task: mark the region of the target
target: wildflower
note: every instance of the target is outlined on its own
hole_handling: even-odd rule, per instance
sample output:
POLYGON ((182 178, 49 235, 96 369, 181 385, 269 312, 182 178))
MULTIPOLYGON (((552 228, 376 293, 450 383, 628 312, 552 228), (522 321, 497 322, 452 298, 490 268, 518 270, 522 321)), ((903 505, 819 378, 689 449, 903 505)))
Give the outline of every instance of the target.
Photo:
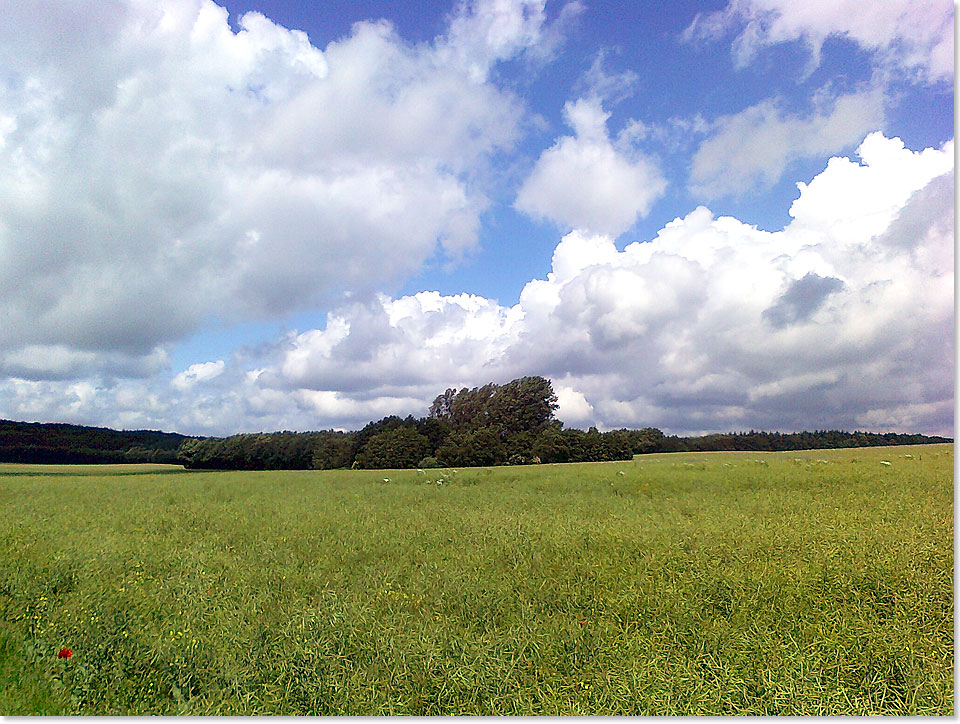
POLYGON ((388 478, 383 478, 383 481, 386 483, 390 482, 390 479, 388 478))
POLYGON ((72 650, 68 648, 64 647, 58 652, 57 657, 63 659, 69 659, 72 655, 72 650))
POLYGON ((879 462, 881 465, 890 466, 893 464, 889 461, 883 460, 879 462))
POLYGON ((581 627, 585 626, 587 622, 586 620, 581 620, 578 622, 581 627))

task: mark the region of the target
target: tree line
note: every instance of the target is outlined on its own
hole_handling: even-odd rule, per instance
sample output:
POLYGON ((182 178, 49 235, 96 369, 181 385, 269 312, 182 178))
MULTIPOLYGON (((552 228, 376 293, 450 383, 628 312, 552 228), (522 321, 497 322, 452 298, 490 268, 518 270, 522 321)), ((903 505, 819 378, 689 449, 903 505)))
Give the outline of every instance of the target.
POLYGON ((696 437, 682 437, 672 436, 664 438, 660 452, 739 451, 778 451, 845 448, 942 443, 953 443, 953 438, 889 432, 885 433, 849 432, 834 430, 823 430, 810 432, 788 433, 757 431, 752 430, 748 432, 713 434, 696 437))
POLYGON ((387 416, 356 431, 273 432, 202 438, 155 431, 123 431, 64 424, 26 423, 0 420, 0 462, 41 463, 88 463, 153 462, 180 463, 189 468, 250 470, 363 468, 374 469, 449 467, 626 460, 637 454, 663 452, 734 451, 771 451, 953 442, 951 438, 915 434, 851 432, 833 430, 793 433, 755 431, 688 437, 668 436, 656 428, 606 430, 566 428, 555 417, 557 398, 548 379, 525 376, 502 385, 492 383, 470 389, 448 389, 434 399, 425 418, 387 416))
POLYGON ((105 428, 57 423, 34 423, 0 420, 0 462, 43 464, 104 463, 181 463, 179 448, 188 437, 180 434, 146 430, 120 431, 105 428))
POLYGON ((425 418, 388 416, 354 432, 331 432, 250 434, 185 441, 180 451, 185 466, 193 468, 239 469, 327 469, 347 467, 369 469, 420 468, 627 460, 637 453, 655 450, 664 434, 654 429, 609 431, 566 429, 554 416, 558 401, 549 380, 539 377, 523 377, 502 385, 492 383, 471 389, 449 389, 435 398, 425 418))
POLYGON ((489 384, 471 389, 448 389, 434 399, 425 418, 388 416, 355 432, 334 432, 252 434, 184 441, 179 453, 186 467, 225 469, 315 469, 350 468, 381 469, 486 466, 494 465, 630 460, 633 455, 659 452, 730 451, 768 451, 952 442, 950 438, 899 434, 832 431, 789 433, 754 431, 690 437, 668 436, 655 427, 606 431, 566 428, 554 416, 558 401, 549 380, 539 377, 523 377, 503 385, 489 384))

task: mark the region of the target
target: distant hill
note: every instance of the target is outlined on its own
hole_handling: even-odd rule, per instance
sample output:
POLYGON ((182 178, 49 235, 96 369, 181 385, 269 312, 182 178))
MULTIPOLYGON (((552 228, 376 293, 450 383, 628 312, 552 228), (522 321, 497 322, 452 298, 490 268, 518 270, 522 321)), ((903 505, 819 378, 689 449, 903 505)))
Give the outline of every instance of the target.
POLYGON ((33 463, 180 463, 178 452, 180 445, 190 437, 180 434, 146 430, 120 431, 104 428, 58 423, 32 423, 0 420, 0 462, 33 463))

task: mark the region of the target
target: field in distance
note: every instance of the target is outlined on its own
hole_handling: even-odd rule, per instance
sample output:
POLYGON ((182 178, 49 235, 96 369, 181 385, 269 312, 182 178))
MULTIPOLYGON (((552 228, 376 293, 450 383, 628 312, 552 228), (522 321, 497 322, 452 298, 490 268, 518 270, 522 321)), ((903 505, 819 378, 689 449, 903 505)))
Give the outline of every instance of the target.
POLYGON ((173 466, 0 466, 0 715, 413 714, 610 714, 953 715, 953 449, 951 444, 774 453, 677 453, 640 456, 632 462, 394 471, 189 472, 173 466))

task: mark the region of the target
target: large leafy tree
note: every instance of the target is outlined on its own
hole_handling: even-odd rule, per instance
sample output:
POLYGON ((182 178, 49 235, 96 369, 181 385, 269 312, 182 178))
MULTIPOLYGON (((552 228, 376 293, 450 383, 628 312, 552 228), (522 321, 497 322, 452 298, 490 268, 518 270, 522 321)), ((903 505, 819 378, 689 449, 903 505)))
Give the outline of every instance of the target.
POLYGON ((516 379, 502 386, 492 383, 473 389, 464 388, 457 392, 450 388, 436 398, 430 408, 430 417, 447 420, 455 431, 469 431, 493 426, 503 438, 512 433, 537 432, 552 421, 554 412, 557 408, 557 399, 550 381, 542 377, 533 376, 516 379))
POLYGON ((494 390, 486 404, 490 424, 496 426, 502 433, 538 432, 552 421, 554 413, 558 406, 557 397, 552 388, 551 382, 543 377, 533 376, 514 380, 494 390))
POLYGON ((436 398, 430 408, 431 418, 448 423, 452 432, 437 449, 437 455, 441 462, 452 465, 498 464, 509 461, 527 463, 536 457, 533 451, 535 437, 546 427, 560 425, 553 418, 558 403, 550 381, 541 377, 524 377, 502 385, 492 383, 473 389, 462 389, 456 393, 451 387, 436 398))

